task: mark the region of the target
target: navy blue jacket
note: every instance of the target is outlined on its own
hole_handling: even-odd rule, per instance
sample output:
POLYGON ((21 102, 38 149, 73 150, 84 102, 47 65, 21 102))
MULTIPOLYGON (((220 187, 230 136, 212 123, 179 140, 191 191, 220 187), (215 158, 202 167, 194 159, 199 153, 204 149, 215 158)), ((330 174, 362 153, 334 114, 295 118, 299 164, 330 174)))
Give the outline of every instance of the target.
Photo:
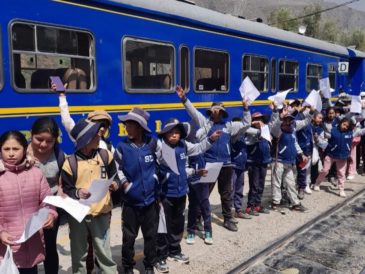
POLYGON ((348 158, 350 154, 351 147, 353 136, 353 130, 342 132, 338 129, 338 126, 332 128, 331 132, 331 136, 329 140, 328 141, 328 145, 326 148, 326 154, 330 156, 331 158, 344 160, 348 158))
MULTIPOLYGON (((313 146, 313 134, 312 127, 310 124, 302 129, 296 132, 297 140, 297 141, 303 152, 307 156, 312 154, 313 146)), ((305 118, 304 114, 301 112, 296 116, 296 120, 304 120, 305 118)))
POLYGON ((265 139, 260 137, 259 141, 251 145, 247 145, 247 162, 251 164, 268 164, 272 162, 271 152, 270 143, 265 139))
POLYGON ((247 160, 247 150, 244 136, 241 136, 236 142, 232 143, 231 144, 231 159, 235 169, 244 170, 247 160))
POLYGON ((160 175, 163 179, 161 183, 162 183, 161 195, 164 197, 181 197, 187 194, 188 187, 187 180, 186 165, 187 155, 187 149, 184 141, 180 140, 177 144, 175 148, 175 153, 178 170, 180 174, 179 176, 171 170, 167 165, 161 164, 160 167, 160 175))
POLYGON ((158 183, 156 179, 156 166, 157 166, 153 149, 156 145, 156 140, 152 138, 148 137, 145 145, 138 147, 127 138, 121 141, 117 146, 115 154, 115 159, 119 165, 119 169, 124 174, 125 178, 121 175, 120 176, 122 183, 125 181, 132 183, 131 187, 127 192, 122 194, 122 197, 125 202, 131 206, 140 207, 148 206, 156 200, 158 189, 158 183))
POLYGON ((295 133, 296 132, 290 133, 282 132, 278 141, 277 158, 278 161, 283 163, 286 164, 296 164, 297 152, 295 145, 296 138, 295 133))
POLYGON ((222 133, 220 137, 215 141, 210 149, 206 151, 204 155, 206 162, 223 162, 223 166, 231 165, 230 144, 230 139, 231 137, 229 133, 227 132, 226 127, 226 121, 222 121, 214 124, 209 131, 207 135, 208 137, 212 134, 217 130, 222 130, 222 133))

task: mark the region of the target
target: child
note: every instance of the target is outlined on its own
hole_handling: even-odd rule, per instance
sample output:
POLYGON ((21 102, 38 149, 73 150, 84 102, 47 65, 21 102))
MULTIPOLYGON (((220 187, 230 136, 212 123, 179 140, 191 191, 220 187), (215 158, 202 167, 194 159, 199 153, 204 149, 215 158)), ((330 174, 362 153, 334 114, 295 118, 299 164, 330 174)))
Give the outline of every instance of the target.
POLYGON ((158 271, 160 264, 166 267, 166 258, 183 263, 189 263, 189 258, 182 253, 180 244, 184 229, 184 213, 186 201, 186 195, 188 189, 186 167, 186 161, 187 157, 196 155, 204 152, 211 147, 212 143, 220 137, 220 131, 216 131, 208 138, 203 139, 201 143, 195 144, 183 140, 187 135, 183 124, 173 118, 168 120, 161 132, 159 134, 160 139, 159 146, 167 145, 174 150, 175 154, 177 167, 179 175, 174 172, 163 157, 164 150, 157 156, 160 163, 161 189, 161 201, 164 211, 166 219, 167 230, 166 234, 159 233, 157 239, 157 249, 158 263, 155 265, 158 271))
MULTIPOLYGON (((35 161, 35 165, 41 169, 51 189, 52 194, 56 195, 61 189, 59 185, 60 174, 65 158, 64 152, 58 147, 59 128, 55 121, 51 118, 47 117, 43 117, 38 119, 33 123, 31 131, 31 141, 28 146, 27 153, 35 161)), ((45 274, 57 274, 59 266, 59 259, 57 251, 57 244, 56 244, 60 218, 58 218, 51 229, 44 229, 45 249, 46 253, 44 264, 45 274)), ((57 210, 59 217, 62 211, 57 210)))
POLYGON ((282 121, 278 120, 275 122, 272 128, 272 133, 278 140, 276 151, 276 158, 272 168, 272 209, 276 209, 280 203, 282 197, 281 192, 282 183, 287 189, 287 193, 290 200, 292 210, 303 212, 307 210, 306 208, 302 206, 297 197, 296 184, 295 177, 296 179, 296 164, 297 156, 299 156, 303 162, 307 160, 296 140, 295 130, 299 130, 309 124, 311 116, 307 115, 306 120, 294 121, 295 117, 289 114, 287 109, 285 107, 281 114, 282 121))
MULTIPOLYGON (((118 175, 121 181, 123 192, 122 228, 123 233, 122 256, 122 265, 126 274, 133 274, 134 258, 134 246, 140 227, 144 240, 144 259, 145 273, 150 274, 154 273, 153 267, 156 263, 156 242, 158 222, 158 206, 156 202, 158 191, 157 170, 156 165, 155 154, 157 145, 156 140, 150 136, 151 131, 147 125, 150 114, 139 108, 133 108, 127 115, 117 116, 125 125, 128 136, 118 143, 114 156, 118 165, 118 175)), ((166 264, 164 269, 160 264, 161 272, 169 272, 166 264)))
POLYGON ((317 178, 319 173, 318 174, 319 169, 322 169, 322 155, 323 153, 321 148, 316 144, 316 140, 318 140, 318 138, 324 138, 324 132, 322 123, 323 117, 322 113, 318 112, 315 112, 313 116, 312 124, 313 138, 314 138, 313 149, 311 165, 311 176, 310 180, 311 188, 313 188, 313 186, 317 178))
POLYGON ((326 147, 325 151, 326 155, 324 159, 323 169, 321 171, 316 181, 313 189, 316 191, 320 191, 320 187, 319 187, 321 183, 327 175, 333 163, 336 163, 339 192, 339 197, 346 197, 344 186, 346 177, 346 170, 347 160, 350 154, 351 145, 353 137, 365 135, 365 129, 358 129, 358 128, 353 131, 351 121, 350 119, 345 117, 340 120, 340 123, 332 128, 330 137, 328 140, 328 144, 323 140, 319 140, 319 145, 326 147))
MULTIPOLYGON (((262 206, 261 200, 264 189, 267 170, 268 165, 272 162, 270 151, 270 142, 266 139, 262 138, 260 129, 264 126, 264 116, 260 112, 252 113, 252 127, 247 132, 246 142, 247 146, 247 163, 248 169, 249 185, 248 200, 246 210, 246 214, 257 216, 261 213, 270 213, 266 208, 262 206)), ((277 115, 275 114, 273 118, 276 117, 277 115)))
MULTIPOLYGON (((221 130, 222 134, 218 141, 213 144, 212 148, 205 152, 204 156, 206 162, 223 162, 223 166, 220 171, 217 181, 218 185, 218 190, 221 197, 222 212, 224 219, 223 226, 228 230, 235 232, 238 230, 235 219, 233 218, 231 209, 232 203, 232 194, 231 179, 233 170, 231 160, 230 140, 233 136, 244 133, 249 127, 251 123, 251 118, 246 101, 241 101, 244 109, 242 122, 228 122, 224 119, 228 117, 228 113, 225 109, 223 104, 218 102, 213 102, 211 108, 207 110, 208 119, 206 118, 199 112, 196 109, 187 98, 184 91, 181 87, 177 86, 176 91, 189 115, 200 128, 196 135, 199 140, 202 140, 217 130, 221 130)), ((215 182, 211 183, 213 189, 215 182)))
MULTIPOLYGON (((115 163, 111 153, 105 149, 103 153, 99 148, 99 142, 103 133, 102 124, 92 122, 86 119, 80 119, 70 132, 75 141, 76 139, 76 152, 70 156, 63 166, 61 174, 64 193, 74 199, 86 199, 90 197, 88 189, 91 185, 92 181, 96 179, 107 179, 113 177, 117 172, 115 163), (107 157, 106 161, 102 156, 105 151, 107 157)), ((100 270, 104 273, 115 274, 117 270, 115 262, 113 261, 110 246, 110 221, 112 205, 109 191, 99 202, 92 204, 89 213, 80 224, 70 215, 68 220, 70 231, 70 238, 72 265, 72 269, 73 273, 84 273, 86 269, 87 245, 88 234, 90 234, 100 270)), ((118 189, 117 178, 116 178, 110 188, 114 191, 118 189)))
MULTIPOLYGON (((14 261, 20 273, 27 273, 34 274, 38 273, 37 269, 37 265, 44 260, 44 252, 42 234, 38 232, 25 242, 20 244, 13 243, 19 239, 24 231, 27 220, 41 208, 45 206, 42 202, 45 197, 52 194, 50 188, 41 170, 35 167, 31 167, 26 158, 26 154, 27 142, 23 134, 17 131, 9 131, 0 136, 0 143, 1 155, 3 164, 0 173, 0 255, 3 258, 6 249, 6 245, 10 245, 12 249, 14 261)), ((43 226, 44 229, 52 228, 53 224, 57 217, 57 213, 52 206, 46 206, 49 209, 49 214, 46 222, 43 226)))

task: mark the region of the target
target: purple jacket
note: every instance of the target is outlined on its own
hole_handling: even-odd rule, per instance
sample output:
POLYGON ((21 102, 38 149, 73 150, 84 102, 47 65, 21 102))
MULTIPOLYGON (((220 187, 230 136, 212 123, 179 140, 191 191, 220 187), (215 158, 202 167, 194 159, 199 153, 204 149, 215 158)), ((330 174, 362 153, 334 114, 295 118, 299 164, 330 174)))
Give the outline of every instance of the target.
MULTIPOLYGON (((28 220, 33 213, 37 212, 40 208, 45 206, 42 202, 45 197, 52 194, 48 184, 40 169, 33 167, 29 168, 24 164, 16 166, 7 166, 4 171, 0 171, 0 231, 7 231, 13 238, 13 240, 18 240, 21 236, 28 220)), ((24 243, 12 246, 13 256, 15 263, 18 268, 30 268, 44 260, 43 234, 39 231, 24 243)), ((5 254, 6 246, 0 243, 0 260, 5 254)), ((50 213, 57 217, 57 213, 53 207, 47 206, 50 210, 50 213)))

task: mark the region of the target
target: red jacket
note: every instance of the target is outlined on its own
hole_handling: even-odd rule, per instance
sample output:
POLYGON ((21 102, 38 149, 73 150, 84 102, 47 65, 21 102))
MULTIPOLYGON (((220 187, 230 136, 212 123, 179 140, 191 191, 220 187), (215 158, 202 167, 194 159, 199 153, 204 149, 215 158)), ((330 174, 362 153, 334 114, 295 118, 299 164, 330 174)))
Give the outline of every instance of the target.
MULTIPOLYGON (((6 167, 4 171, 0 171, 0 231, 6 231, 12 236, 14 241, 20 238, 24 230, 25 226, 31 215, 39 210, 40 208, 45 206, 42 202, 45 197, 52 194, 46 179, 43 175, 41 170, 35 167, 28 168, 23 164, 18 166, 6 167)), ((18 268, 31 268, 44 260, 44 255, 43 234, 39 231, 24 243, 12 246, 14 261, 18 268)), ((0 243, 0 258, 2 259, 6 250, 6 246, 0 243)), ((47 206, 52 214, 57 218, 57 213, 53 207, 47 206)))

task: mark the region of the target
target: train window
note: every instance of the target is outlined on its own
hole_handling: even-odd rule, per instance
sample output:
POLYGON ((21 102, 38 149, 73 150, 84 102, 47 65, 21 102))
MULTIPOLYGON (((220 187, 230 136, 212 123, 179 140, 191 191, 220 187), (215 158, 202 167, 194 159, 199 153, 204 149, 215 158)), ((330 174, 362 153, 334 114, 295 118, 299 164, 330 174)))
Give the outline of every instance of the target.
POLYGON ((277 60, 273 59, 271 61, 271 92, 275 92, 276 90, 276 61, 277 60))
POLYGON ((279 62, 279 91, 284 91, 292 88, 294 92, 298 91, 299 68, 298 62, 295 61, 281 60, 279 62))
POLYGON ((268 90, 268 74, 269 70, 268 65, 268 59, 262 57, 250 55, 245 55, 243 58, 243 80, 246 76, 250 76, 249 77, 257 89, 264 92, 268 90))
POLYGON ((189 49, 185 46, 184 46, 180 48, 180 84, 182 88, 186 91, 189 89, 189 49))
POLYGON ((175 82, 174 73, 174 47, 169 44, 129 38, 123 40, 124 50, 124 84, 127 91, 136 93, 141 92, 171 92, 175 82))
POLYGON ((91 34, 84 31, 29 23, 15 22, 11 28, 12 52, 13 77, 15 88, 22 91, 26 90, 49 91, 49 76, 58 76, 62 79, 64 83, 68 83, 68 90, 75 91, 90 91, 95 90, 95 64, 94 39, 91 34))
POLYGON ((195 91, 200 92, 227 92, 229 88, 228 83, 229 79, 228 75, 229 57, 228 53, 209 50, 203 49, 195 49, 194 68, 194 83, 195 91))
POLYGON ((318 90, 319 88, 319 81, 322 77, 322 66, 317 64, 309 64, 307 65, 306 82, 306 91, 309 92, 314 89, 314 90, 318 90))
POLYGON ((336 64, 328 64, 328 75, 330 83, 330 87, 333 89, 336 89, 336 74, 337 68, 336 64))

